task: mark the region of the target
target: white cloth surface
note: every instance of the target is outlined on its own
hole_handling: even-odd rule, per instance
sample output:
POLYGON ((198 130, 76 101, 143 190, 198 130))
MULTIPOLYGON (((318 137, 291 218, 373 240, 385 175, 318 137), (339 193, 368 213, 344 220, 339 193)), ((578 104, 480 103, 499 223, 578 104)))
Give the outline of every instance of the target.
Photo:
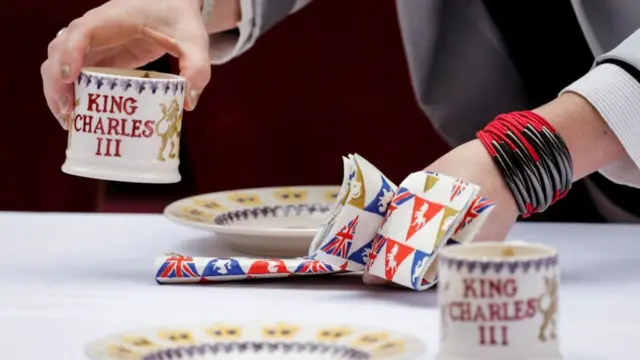
MULTIPOLYGON (((429 360, 437 352, 439 319, 435 291, 419 292, 382 288, 377 290, 361 285, 358 277, 286 279, 280 281, 186 286, 158 285, 154 282, 153 263, 155 256, 172 251, 193 255, 217 256, 232 254, 209 234, 176 225, 158 215, 137 215, 0 213, 0 331, 0 358, 22 360, 56 359, 73 360, 86 359, 83 348, 87 342, 112 333, 158 325, 192 323, 239 319, 284 320, 349 323, 380 326, 417 334, 425 339, 429 347, 429 360)), ((638 359, 640 344, 634 335, 640 324, 640 252, 639 225, 517 224, 510 238, 551 244, 559 249, 562 272, 560 334, 565 360, 638 359)))

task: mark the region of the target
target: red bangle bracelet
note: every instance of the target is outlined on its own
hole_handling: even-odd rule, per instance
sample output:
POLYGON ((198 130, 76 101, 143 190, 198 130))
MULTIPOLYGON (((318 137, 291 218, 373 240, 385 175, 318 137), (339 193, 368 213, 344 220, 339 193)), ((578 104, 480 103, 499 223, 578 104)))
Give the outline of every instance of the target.
POLYGON ((534 213, 539 213, 565 196, 571 187, 573 172, 571 157, 565 143, 554 127, 543 117, 531 111, 523 111, 499 115, 482 130, 477 133, 477 137, 492 157, 499 168, 518 205, 521 216, 527 217, 534 213))

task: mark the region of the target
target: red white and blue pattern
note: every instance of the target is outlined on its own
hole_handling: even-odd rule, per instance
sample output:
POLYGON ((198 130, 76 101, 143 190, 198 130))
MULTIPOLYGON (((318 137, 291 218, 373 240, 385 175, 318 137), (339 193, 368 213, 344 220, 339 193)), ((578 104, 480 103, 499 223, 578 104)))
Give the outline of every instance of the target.
POLYGON ((192 257, 175 254, 167 258, 160 267, 155 278, 165 278, 169 279, 180 278, 190 279, 199 278, 200 275, 195 265, 192 257))
POLYGON ((349 221, 348 225, 343 226, 341 230, 328 242, 319 249, 327 254, 342 258, 347 258, 349 251, 351 247, 357 226, 359 217, 357 215, 353 220, 349 221))
POLYGON ((486 198, 479 196, 474 199, 465 213, 463 218, 459 224, 455 231, 456 233, 460 231, 473 222, 480 216, 482 215, 494 206, 495 204, 486 198))
MULTIPOLYGON (((161 259, 155 280, 160 283, 213 283, 225 281, 290 277, 300 275, 322 275, 364 270, 415 290, 424 290, 437 282, 437 277, 426 279, 426 270, 433 262, 442 246, 441 240, 447 240, 447 246, 471 241, 476 232, 494 205, 490 200, 477 195, 478 187, 465 181, 430 172, 412 173, 399 188, 386 179, 378 170, 371 167, 358 178, 347 168, 349 182, 360 179, 360 185, 368 188, 353 187, 367 198, 364 208, 344 206, 331 222, 324 223, 324 228, 331 227, 313 252, 305 257, 290 259, 261 259, 241 257, 223 258, 201 258, 172 254, 161 259), (410 242, 399 243, 389 239, 402 238, 408 232, 415 214, 418 196, 432 199, 429 208, 435 209, 425 220, 425 225, 416 231, 410 242), (444 234, 455 233, 450 239, 437 239, 444 225, 456 230, 444 234), (427 175, 439 177, 427 182, 427 175)), ((354 164, 362 159, 350 157, 354 164)))
POLYGON ((299 265, 295 270, 295 274, 325 274, 334 272, 333 268, 330 265, 318 260, 308 260, 299 265))
POLYGON ((392 215, 395 210, 408 201, 416 196, 406 188, 400 187, 396 193, 396 194, 389 205, 380 227, 384 226, 385 224, 392 215))
POLYGON ((461 194, 466 190, 467 186, 468 183, 464 181, 457 179, 456 179, 452 187, 451 192, 450 201, 454 200, 461 194))

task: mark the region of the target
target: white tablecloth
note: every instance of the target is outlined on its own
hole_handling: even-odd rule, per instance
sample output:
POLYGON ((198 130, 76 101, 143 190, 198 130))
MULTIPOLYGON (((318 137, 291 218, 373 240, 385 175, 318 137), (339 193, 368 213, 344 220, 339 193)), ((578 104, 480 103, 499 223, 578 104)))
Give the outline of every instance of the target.
MULTIPOLYGON (((438 318, 435 292, 417 293, 402 290, 378 289, 362 286, 357 278, 339 277, 260 283, 238 283, 186 286, 157 285, 154 280, 153 262, 156 256, 171 251, 194 255, 228 255, 229 251, 216 242, 209 234, 177 226, 158 215, 124 215, 0 213, 0 360, 29 360, 50 359, 73 360, 86 359, 83 348, 90 340, 115 332, 157 325, 239 319, 289 320, 322 322, 343 321, 357 324, 381 326, 411 332, 423 337, 430 347, 430 360, 437 351, 438 318)), ((640 226, 561 224, 518 224, 512 233, 512 239, 542 242, 556 246, 561 253, 562 275, 560 334, 566 360, 591 360, 602 359, 623 360, 640 358, 640 323, 640 226)))

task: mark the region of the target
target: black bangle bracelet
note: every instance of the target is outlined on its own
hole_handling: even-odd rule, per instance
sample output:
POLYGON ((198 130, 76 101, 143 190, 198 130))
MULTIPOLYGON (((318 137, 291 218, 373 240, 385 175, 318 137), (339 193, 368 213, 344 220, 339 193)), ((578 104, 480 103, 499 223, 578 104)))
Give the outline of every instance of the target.
POLYGON ((566 195, 572 184, 573 176, 572 160, 564 141, 551 125, 536 114, 529 112, 520 112, 500 115, 482 131, 478 132, 477 136, 491 155, 496 165, 500 170, 504 180, 510 190, 522 216, 527 217, 534 213, 542 212, 557 201, 566 195))

